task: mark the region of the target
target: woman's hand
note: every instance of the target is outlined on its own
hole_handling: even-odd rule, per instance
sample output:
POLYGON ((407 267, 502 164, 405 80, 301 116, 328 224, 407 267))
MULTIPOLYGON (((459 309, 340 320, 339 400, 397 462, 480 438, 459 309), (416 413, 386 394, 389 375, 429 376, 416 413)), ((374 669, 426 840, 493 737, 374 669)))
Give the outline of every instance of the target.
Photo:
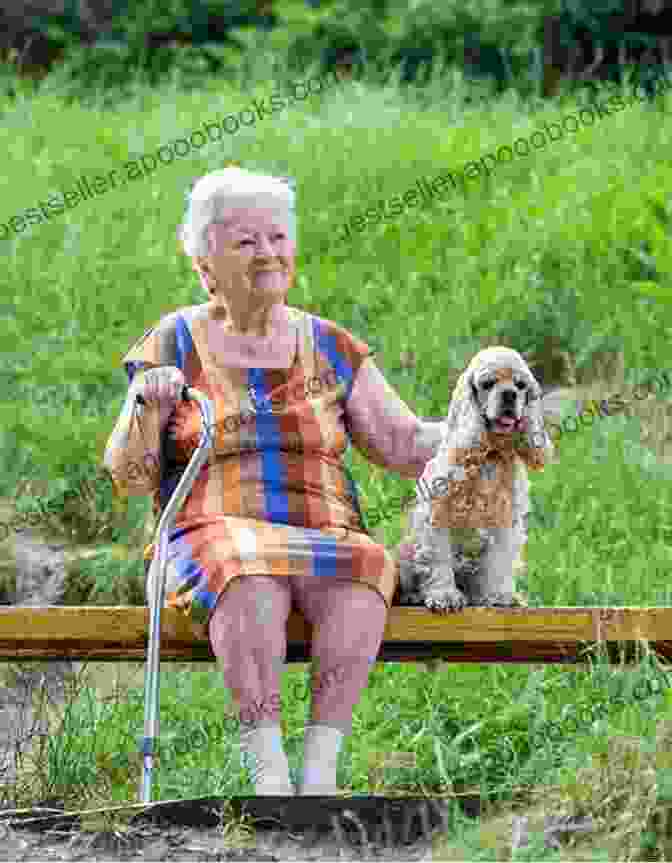
POLYGON ((145 371, 142 375, 136 387, 135 382, 131 385, 131 395, 134 401, 136 395, 140 394, 148 404, 157 403, 162 412, 172 412, 177 401, 181 400, 183 388, 186 384, 182 371, 176 367, 166 366, 145 371))

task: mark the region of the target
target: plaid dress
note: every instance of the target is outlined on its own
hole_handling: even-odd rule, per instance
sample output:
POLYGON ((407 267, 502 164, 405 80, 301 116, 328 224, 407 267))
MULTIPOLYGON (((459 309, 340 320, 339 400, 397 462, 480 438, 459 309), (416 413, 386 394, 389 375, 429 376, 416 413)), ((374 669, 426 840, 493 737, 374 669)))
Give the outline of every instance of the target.
MULTIPOLYGON (((360 582, 381 594, 389 609, 398 584, 397 564, 391 554, 366 533, 355 487, 342 458, 350 442, 347 427, 347 403, 358 368, 371 353, 368 346, 334 323, 292 307, 285 307, 296 336, 296 357, 290 369, 221 367, 208 348, 207 325, 213 308, 208 304, 180 309, 164 317, 134 345, 122 359, 130 382, 142 370, 163 365, 177 366, 188 384, 205 393, 215 405, 216 434, 209 462, 205 463, 179 513, 169 543, 166 583, 166 605, 188 613, 194 635, 204 637, 219 596, 236 576, 258 574, 282 577, 300 575, 360 582)), ((196 403, 179 401, 162 435, 159 430, 158 405, 136 406, 128 400, 109 441, 105 460, 118 494, 152 494, 156 523, 200 440, 201 416, 196 403), (130 465, 149 465, 146 453, 161 452, 154 471, 132 471, 130 465)), ((153 543, 145 549, 146 572, 156 552, 153 543)))

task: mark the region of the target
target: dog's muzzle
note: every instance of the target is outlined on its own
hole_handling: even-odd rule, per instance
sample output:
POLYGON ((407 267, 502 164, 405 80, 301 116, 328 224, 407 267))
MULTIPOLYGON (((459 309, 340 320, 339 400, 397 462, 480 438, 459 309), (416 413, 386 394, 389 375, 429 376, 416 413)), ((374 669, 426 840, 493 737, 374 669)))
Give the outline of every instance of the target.
POLYGON ((516 414, 516 408, 517 394, 515 390, 505 390, 502 394, 499 415, 493 420, 489 419, 485 414, 483 417, 487 430, 502 434, 508 434, 525 431, 527 426, 527 422, 523 417, 518 418, 516 414))

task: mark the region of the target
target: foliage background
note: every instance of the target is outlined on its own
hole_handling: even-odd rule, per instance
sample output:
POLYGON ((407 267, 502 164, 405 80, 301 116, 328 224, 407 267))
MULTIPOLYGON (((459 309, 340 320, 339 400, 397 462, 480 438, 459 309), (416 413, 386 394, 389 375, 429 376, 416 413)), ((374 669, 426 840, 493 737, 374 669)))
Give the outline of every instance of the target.
MULTIPOLYGON (((115 511, 109 482, 99 472, 101 453, 125 397, 126 379, 118 361, 131 343, 168 311, 203 300, 189 263, 177 250, 175 235, 190 180, 230 159, 297 178, 300 276, 290 302, 340 323, 378 350, 378 363, 392 385, 420 416, 444 416, 455 377, 479 347, 497 342, 542 355, 551 340, 585 374, 603 353, 621 357, 628 386, 672 367, 670 287, 670 96, 661 94, 508 165, 457 194, 356 235, 348 246, 333 243, 345 219, 413 186, 419 176, 434 176, 580 109, 589 96, 567 90, 551 101, 540 98, 538 70, 525 61, 535 49, 542 4, 487 2, 390 4, 339 2, 312 7, 287 1, 272 4, 284 27, 255 28, 249 8, 214 42, 204 42, 195 17, 177 2, 163 19, 151 3, 132 5, 99 44, 80 44, 68 21, 53 22, 52 34, 67 43, 69 57, 37 83, 5 69, 0 104, 5 172, 1 222, 86 175, 102 173, 200 126, 204 118, 236 112, 270 93, 286 74, 317 75, 355 37, 365 59, 351 80, 120 190, 112 191, 0 245, 5 265, 0 272, 0 492, 22 511, 36 511, 94 553, 69 570, 65 604, 144 604, 141 531, 150 504, 136 497, 115 511), (467 40, 508 49, 515 78, 501 84, 461 60, 467 40), (147 19, 155 32, 176 30, 191 44, 148 49, 147 19), (423 50, 435 57, 441 44, 456 63, 435 64, 427 81, 421 75, 423 50), (415 82, 402 80, 417 60, 415 82)), ((429 674, 413 667, 377 666, 356 713, 339 772, 341 786, 366 794, 369 750, 414 751, 418 767, 399 769, 392 783, 410 793, 470 788, 502 801, 556 781, 585 806, 572 772, 614 736, 638 736, 650 742, 670 715, 669 672, 648 660, 633 671, 454 666, 429 674)), ((620 416, 563 438, 558 464, 532 479, 533 514, 526 568, 519 585, 534 605, 670 605, 670 469, 642 446, 643 422, 636 416, 620 416)), ((161 677, 162 731, 158 796, 166 798, 251 792, 234 750, 238 726, 217 670, 164 670, 161 677)), ((41 795, 62 794, 80 803, 95 791, 107 800, 133 797, 132 763, 142 719, 141 686, 112 705, 80 692, 46 751, 41 795)), ((349 454, 366 512, 379 517, 389 500, 407 496, 413 484, 349 454)), ((288 753, 295 770, 309 694, 284 688, 288 753)), ((402 534, 402 520, 382 515, 383 540, 392 547, 402 534)), ((305 674, 304 669, 288 672, 283 687, 305 674)), ((13 587, 0 584, 6 602, 13 587)))

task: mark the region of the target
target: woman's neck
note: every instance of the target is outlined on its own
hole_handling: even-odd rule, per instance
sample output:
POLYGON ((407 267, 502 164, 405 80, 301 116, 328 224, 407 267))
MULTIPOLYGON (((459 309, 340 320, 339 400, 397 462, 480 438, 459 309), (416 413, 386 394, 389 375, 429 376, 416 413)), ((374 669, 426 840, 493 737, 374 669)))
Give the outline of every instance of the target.
POLYGON ((272 309, 273 313, 270 317, 270 332, 267 337, 238 331, 234 327, 231 317, 223 307, 215 308, 212 303, 209 309, 210 319, 207 325, 208 350, 214 359, 216 365, 227 368, 267 368, 290 369, 295 361, 298 349, 296 329, 293 325, 285 304, 278 304, 272 309))
POLYGON ((240 309, 219 303, 215 300, 211 302, 213 318, 226 324, 229 335, 267 339, 286 331, 288 320, 284 303, 275 303, 270 306, 260 307, 256 309, 240 309))

